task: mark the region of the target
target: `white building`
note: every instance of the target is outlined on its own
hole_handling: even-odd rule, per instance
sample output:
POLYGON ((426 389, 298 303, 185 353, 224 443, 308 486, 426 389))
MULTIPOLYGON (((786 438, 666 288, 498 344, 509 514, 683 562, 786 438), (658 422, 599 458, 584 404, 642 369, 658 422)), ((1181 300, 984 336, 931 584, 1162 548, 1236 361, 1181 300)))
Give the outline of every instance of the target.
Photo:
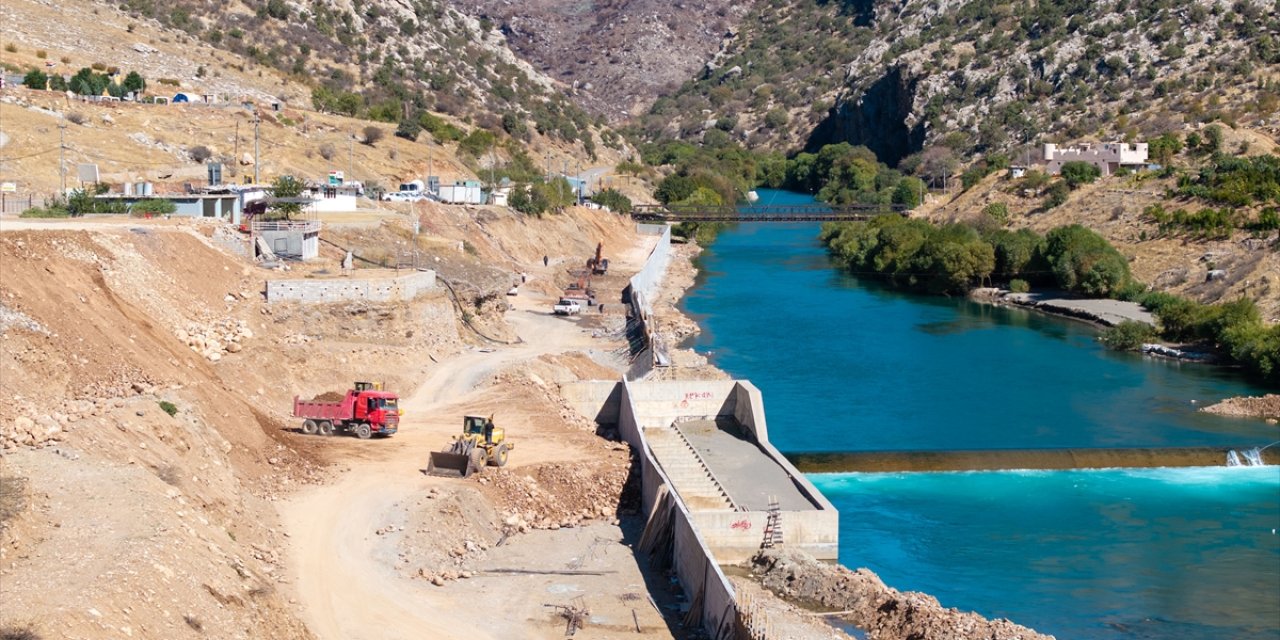
POLYGON ((1144 143, 1104 143, 1096 146, 1089 144, 1059 148, 1056 144, 1045 144, 1043 150, 1043 159, 1046 165, 1046 171, 1052 175, 1060 174, 1063 163, 1075 161, 1088 163, 1100 168, 1102 176, 1108 176, 1122 167, 1137 168, 1145 167, 1148 162, 1148 145, 1144 143))

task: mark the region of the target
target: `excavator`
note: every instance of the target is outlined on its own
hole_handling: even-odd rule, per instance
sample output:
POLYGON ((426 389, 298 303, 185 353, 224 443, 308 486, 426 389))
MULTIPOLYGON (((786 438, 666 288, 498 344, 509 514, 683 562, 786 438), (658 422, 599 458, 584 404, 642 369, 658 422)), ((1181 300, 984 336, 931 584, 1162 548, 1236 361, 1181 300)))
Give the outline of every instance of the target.
POLYGON ((609 267, 609 260, 602 256, 603 245, 601 241, 597 246, 594 257, 588 259, 586 265, 592 275, 606 275, 609 267))
POLYGON ((485 466, 501 467, 506 465, 510 450, 514 448, 514 444, 505 438, 505 429, 495 427, 492 414, 488 417, 478 416, 464 416, 462 433, 456 436, 444 450, 431 453, 426 473, 433 476, 466 478, 472 474, 482 471, 485 466))

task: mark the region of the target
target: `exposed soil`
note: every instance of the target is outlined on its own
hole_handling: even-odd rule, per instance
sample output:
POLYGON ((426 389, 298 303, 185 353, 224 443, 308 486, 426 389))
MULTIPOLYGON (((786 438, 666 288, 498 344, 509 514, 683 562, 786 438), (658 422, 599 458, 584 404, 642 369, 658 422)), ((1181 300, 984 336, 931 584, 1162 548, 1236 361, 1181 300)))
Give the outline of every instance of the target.
POLYGON ((1239 397, 1227 399, 1212 405, 1205 407, 1199 410, 1209 413, 1226 416, 1249 418, 1262 418, 1273 424, 1280 419, 1280 394, 1268 394, 1260 397, 1239 397))
POLYGON ((916 638, 944 640, 966 640, 977 638, 996 640, 1047 640, 1052 638, 1003 619, 987 620, 974 613, 944 608, 931 596, 915 592, 900 592, 885 585, 870 571, 863 569, 853 571, 841 566, 821 563, 802 553, 769 550, 757 557, 752 568, 766 588, 787 598, 806 601, 829 611, 865 630, 870 640, 906 640, 916 638))
MULTIPOLYGON (((512 632, 537 622, 535 637, 561 637, 564 621, 544 603, 571 604, 582 592, 554 590, 528 597, 550 573, 515 574, 436 586, 461 557, 488 561, 466 571, 520 568, 540 557, 592 558, 592 615, 601 629, 679 636, 661 611, 623 596, 647 593, 664 579, 646 574, 631 552, 618 499, 630 470, 629 453, 568 407, 554 390, 560 381, 614 376, 624 366, 615 343, 549 312, 550 298, 529 290, 493 306, 489 324, 519 338, 513 346, 498 348, 460 327, 454 301, 438 290, 408 303, 266 304, 259 294, 265 278, 305 275, 262 271, 221 250, 201 222, 134 221, 124 224, 79 220, 61 223, 5 222, 0 237, 0 372, 11 400, 0 408, 0 588, 0 628, 49 636, 98 637, 107 634, 171 637, 188 633, 258 637, 475 637, 473 611, 521 603, 523 618, 511 618, 512 632), (301 435, 288 412, 292 396, 337 398, 354 380, 376 380, 405 397, 401 432, 391 439, 360 440, 301 435), (509 468, 465 481, 423 477, 428 451, 440 448, 471 412, 494 414, 516 444, 509 468), (369 610, 353 593, 379 593, 394 605, 369 610), (431 512, 426 503, 443 505, 456 520, 431 512)), ((475 274, 524 272, 530 283, 563 278, 561 266, 540 264, 545 253, 564 265, 584 261, 601 238, 612 248, 618 283, 645 253, 625 220, 596 212, 575 212, 538 221, 499 211, 444 208, 426 219, 442 228, 435 250, 467 255, 477 268, 454 273, 456 282, 480 291, 475 274), (446 242, 451 234, 474 243, 475 255, 446 242)), ((395 237, 394 221, 365 233, 373 242, 395 237)), ((338 271, 332 256, 309 269, 338 271)))

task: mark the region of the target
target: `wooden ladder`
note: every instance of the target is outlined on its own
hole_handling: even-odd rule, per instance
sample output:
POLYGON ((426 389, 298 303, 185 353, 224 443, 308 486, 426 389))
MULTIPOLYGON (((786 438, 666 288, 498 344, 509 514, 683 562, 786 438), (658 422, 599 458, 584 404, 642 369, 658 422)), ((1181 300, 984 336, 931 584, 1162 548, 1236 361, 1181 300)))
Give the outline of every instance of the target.
POLYGON ((762 549, 773 548, 771 547, 783 545, 783 533, 781 527, 781 511, 777 496, 769 496, 768 514, 762 544, 762 549))

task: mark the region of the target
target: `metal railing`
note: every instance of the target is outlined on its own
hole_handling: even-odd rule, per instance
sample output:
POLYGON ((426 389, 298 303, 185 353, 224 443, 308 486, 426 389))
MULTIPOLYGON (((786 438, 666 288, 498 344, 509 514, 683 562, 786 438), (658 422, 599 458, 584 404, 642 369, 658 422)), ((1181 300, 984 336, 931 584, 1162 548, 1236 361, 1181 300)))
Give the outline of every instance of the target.
POLYGON ((878 216, 892 214, 901 215, 908 209, 901 205, 863 204, 833 205, 817 204, 784 205, 707 206, 699 205, 638 205, 633 208, 632 216, 636 221, 653 222, 796 222, 819 221, 864 221, 878 216))

